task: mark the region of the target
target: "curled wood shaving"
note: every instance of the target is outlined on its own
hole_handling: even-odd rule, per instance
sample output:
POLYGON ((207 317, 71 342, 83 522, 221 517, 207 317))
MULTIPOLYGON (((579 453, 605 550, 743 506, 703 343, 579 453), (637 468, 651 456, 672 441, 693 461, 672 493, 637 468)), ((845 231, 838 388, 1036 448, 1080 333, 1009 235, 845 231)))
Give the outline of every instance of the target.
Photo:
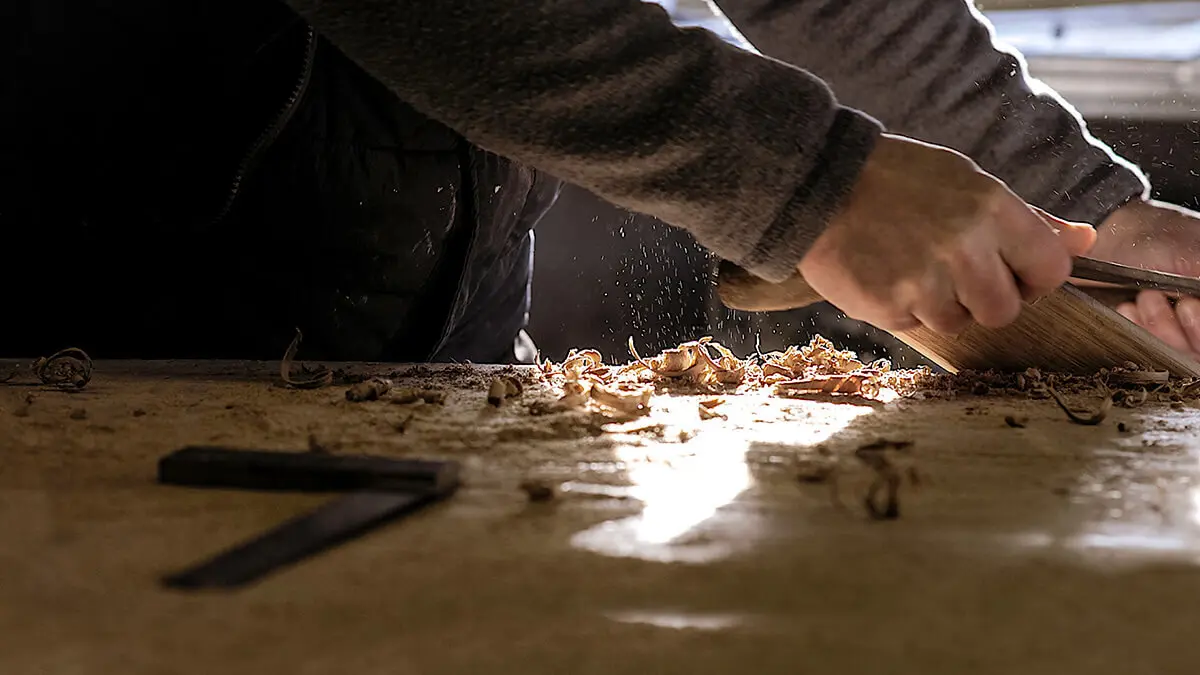
POLYGON ((804 380, 791 380, 775 383, 775 393, 782 396, 791 396, 802 394, 822 393, 827 394, 860 394, 866 397, 878 395, 880 387, 876 374, 866 372, 844 375, 833 375, 818 379, 804 380))
POLYGON ((703 337, 695 341, 684 343, 675 348, 665 350, 655 357, 643 358, 637 351, 632 336, 628 341, 628 349, 635 360, 624 372, 648 372, 656 378, 669 379, 685 379, 709 389, 721 386, 735 386, 741 384, 746 376, 748 361, 739 359, 727 348, 711 341, 711 337, 703 337), (715 349, 719 355, 714 359, 708 348, 715 349))
POLYGON ((48 357, 39 358, 33 365, 33 371, 41 383, 69 390, 79 390, 87 386, 91 379, 93 368, 93 362, 89 355, 81 349, 75 348, 66 348, 48 357))
POLYGON ((590 388, 591 400, 603 406, 629 415, 645 415, 650 413, 650 401, 653 391, 650 387, 632 384, 619 384, 613 385, 595 384, 590 388))
MULTIPOLYGON (((764 355, 765 361, 762 368, 764 378, 780 377, 786 379, 810 379, 818 377, 849 374, 860 370, 865 367, 854 352, 839 350, 828 340, 820 336, 814 336, 807 345, 802 347, 791 346, 782 352, 774 352, 764 355)), ((876 369, 882 371, 890 370, 890 364, 882 360, 871 366, 876 369)))
POLYGON ((1046 390, 1048 393, 1065 413, 1070 421, 1077 424, 1086 425, 1098 425, 1106 418, 1113 405, 1113 399, 1111 395, 1106 395, 1100 406, 1095 412, 1085 415, 1081 415, 1072 410, 1058 392, 1051 386, 1047 386, 1046 390))
POLYGON ((594 350, 577 351, 573 350, 560 367, 560 372, 570 380, 579 379, 586 375, 593 375, 602 378, 607 375, 607 368, 603 366, 602 357, 598 351, 594 350))
POLYGON ((323 366, 319 366, 311 370, 303 367, 300 368, 299 376, 292 376, 292 364, 303 338, 301 330, 296 327, 296 334, 285 352, 280 365, 280 377, 286 386, 297 389, 315 389, 330 385, 333 379, 333 372, 323 366))
POLYGON ((701 345, 712 339, 707 337, 688 343, 684 343, 673 349, 667 349, 657 356, 650 359, 644 359, 637 353, 632 336, 628 339, 628 347, 631 354, 637 363, 657 376, 665 378, 677 378, 697 375, 704 370, 706 364, 700 363, 700 356, 698 352, 701 345))

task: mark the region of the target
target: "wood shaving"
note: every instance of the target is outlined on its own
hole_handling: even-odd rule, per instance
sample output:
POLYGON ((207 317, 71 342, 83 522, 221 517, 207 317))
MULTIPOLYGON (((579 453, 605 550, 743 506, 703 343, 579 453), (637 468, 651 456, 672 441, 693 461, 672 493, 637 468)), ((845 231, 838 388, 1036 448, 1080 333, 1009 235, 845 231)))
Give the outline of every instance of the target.
POLYGON ((296 327, 296 334, 286 350, 280 365, 280 377, 286 386, 297 389, 315 389, 330 385, 333 380, 333 372, 321 365, 311 369, 301 366, 297 374, 292 373, 293 361, 303 339, 302 331, 296 327))
POLYGON ((448 396, 445 391, 436 389, 420 389, 404 387, 406 388, 393 389, 392 394, 389 400, 392 404, 404 405, 420 402, 436 405, 444 405, 448 396))
POLYGON ((388 379, 384 378, 372 378, 370 379, 353 385, 346 390, 345 395, 346 400, 352 402, 361 402, 378 400, 388 393, 392 386, 392 382, 388 379))
POLYGON ((504 401, 520 396, 523 392, 523 386, 517 378, 509 375, 504 375, 493 379, 488 389, 487 400, 488 404, 497 407, 501 406, 504 401))
POLYGON ((1120 390, 1113 392, 1112 397, 1113 404, 1128 408, 1136 408, 1147 402, 1150 393, 1142 386, 1136 393, 1120 390))
POLYGON ((92 377, 93 365, 91 357, 81 349, 75 348, 66 348, 48 357, 39 358, 33 365, 32 370, 42 384, 53 386, 67 390, 80 390, 87 386, 92 377))
POLYGON ((592 385, 590 389, 591 400, 604 407, 626 414, 639 416, 648 414, 650 410, 650 401, 653 394, 653 388, 646 386, 627 383, 620 383, 609 385, 596 383, 592 385))
POLYGON ((1082 415, 1072 410, 1067 404, 1060 394, 1055 390, 1053 386, 1048 386, 1047 390, 1049 394, 1066 414, 1069 420, 1074 423, 1082 425, 1098 425, 1106 418, 1113 405, 1113 400, 1111 395, 1105 397, 1098 409, 1094 412, 1082 415))
POLYGON ((879 395, 880 387, 877 372, 857 372, 852 374, 840 375, 833 375, 818 379, 804 380, 789 380, 776 383, 774 389, 776 394, 782 396, 794 396, 804 394, 820 393, 825 394, 859 394, 865 397, 869 398, 879 395))
POLYGON ((712 342, 713 347, 719 349, 720 356, 715 360, 708 351, 712 337, 705 337, 665 350, 656 356, 646 359, 638 354, 632 336, 628 342, 629 351, 636 361, 622 370, 626 373, 647 372, 659 381, 684 380, 708 389, 712 389, 721 385, 735 385, 740 383, 745 373, 745 363, 735 358, 730 351, 712 342))

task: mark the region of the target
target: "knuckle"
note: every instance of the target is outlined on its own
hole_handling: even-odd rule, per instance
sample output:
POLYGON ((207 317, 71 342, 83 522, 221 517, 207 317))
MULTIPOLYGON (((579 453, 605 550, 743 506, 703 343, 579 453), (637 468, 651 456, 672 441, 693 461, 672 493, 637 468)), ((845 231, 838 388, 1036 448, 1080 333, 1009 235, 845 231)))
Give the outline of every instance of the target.
POLYGON ((1020 299, 1013 295, 1006 294, 999 297, 985 310, 978 313, 975 320, 981 325, 988 328, 997 329, 1008 325, 1017 319, 1022 309, 1020 299))

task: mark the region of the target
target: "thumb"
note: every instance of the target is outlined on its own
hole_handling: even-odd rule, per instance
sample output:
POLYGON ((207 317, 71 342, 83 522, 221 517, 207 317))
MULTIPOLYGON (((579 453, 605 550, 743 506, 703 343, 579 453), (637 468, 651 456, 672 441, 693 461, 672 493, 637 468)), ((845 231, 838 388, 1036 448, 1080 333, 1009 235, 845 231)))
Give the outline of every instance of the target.
POLYGON ((1089 252, 1095 244, 1097 239, 1097 233, 1091 225, 1064 220, 1052 215, 1038 207, 1030 205, 1031 209, 1050 227, 1059 235, 1060 239, 1068 250, 1072 257, 1082 256, 1089 252))

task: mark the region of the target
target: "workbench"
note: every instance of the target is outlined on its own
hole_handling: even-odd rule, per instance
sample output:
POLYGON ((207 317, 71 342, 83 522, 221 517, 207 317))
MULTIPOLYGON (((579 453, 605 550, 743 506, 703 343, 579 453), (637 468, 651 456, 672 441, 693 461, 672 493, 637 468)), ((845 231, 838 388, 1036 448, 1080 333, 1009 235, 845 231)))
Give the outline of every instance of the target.
POLYGON ((1200 497, 1196 411, 1188 404, 1117 409, 1097 427, 1072 424, 1052 402, 991 395, 879 403, 850 398, 781 399, 767 393, 727 398, 715 419, 700 420, 696 396, 655 397, 650 418, 616 427, 571 413, 532 416, 525 403, 542 395, 536 384, 497 410, 484 401, 493 367, 354 365, 355 372, 390 374, 402 383, 445 388, 445 406, 346 401, 344 385, 301 391, 279 385, 277 363, 97 362, 91 384, 75 394, 26 383, 0 386, 0 674, 118 673, 129 675, 309 673, 402 674, 823 673, 1189 673, 1200 653, 1192 631, 1200 622, 1200 497), (162 588, 159 577, 326 501, 326 496, 189 489, 156 484, 157 458, 188 444, 447 458, 463 463, 466 485, 450 500, 238 591, 189 593, 162 588), (871 520, 861 502, 874 473, 855 458, 855 449, 878 439, 909 441, 907 474, 897 520, 871 520), (536 504, 518 487, 530 479, 558 487, 558 498, 536 504), (1027 419, 1022 429, 1004 423, 1009 415, 1027 419))

